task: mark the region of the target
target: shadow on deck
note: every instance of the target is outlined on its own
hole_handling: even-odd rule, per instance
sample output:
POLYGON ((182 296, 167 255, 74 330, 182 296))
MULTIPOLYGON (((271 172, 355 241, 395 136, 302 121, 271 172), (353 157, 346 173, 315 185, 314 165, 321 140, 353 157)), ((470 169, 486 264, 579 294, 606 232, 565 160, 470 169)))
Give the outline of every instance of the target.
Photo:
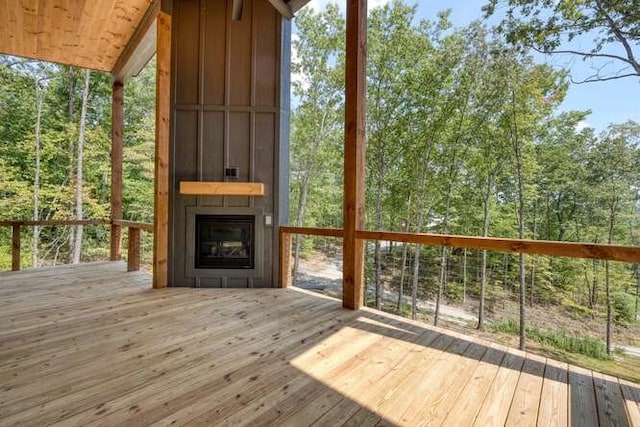
POLYGON ((125 425, 234 424, 269 425, 552 425, 640 425, 640 387, 636 384, 369 309, 353 312, 342 309, 339 301, 298 290, 184 289, 150 290, 150 278, 144 273, 126 273, 123 263, 97 263, 0 274, 0 425, 91 424, 125 425))

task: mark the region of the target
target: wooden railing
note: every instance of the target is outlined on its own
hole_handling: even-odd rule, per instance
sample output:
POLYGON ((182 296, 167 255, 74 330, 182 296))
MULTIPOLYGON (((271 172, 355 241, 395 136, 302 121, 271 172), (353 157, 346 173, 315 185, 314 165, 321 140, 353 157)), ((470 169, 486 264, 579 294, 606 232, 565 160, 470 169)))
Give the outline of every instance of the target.
POLYGON ((12 271, 19 271, 21 268, 21 229, 24 227, 32 227, 36 226, 45 227, 90 226, 98 226, 113 225, 128 229, 128 243, 127 266, 127 271, 138 271, 140 267, 141 239, 141 231, 154 232, 153 224, 132 221, 101 219, 90 219, 88 220, 47 220, 35 221, 31 220, 19 221, 0 221, 0 227, 11 227, 12 231, 12 246, 11 250, 12 256, 12 271))
MULTIPOLYGON (((596 259, 636 263, 640 263, 640 247, 615 245, 518 239, 449 235, 357 230, 356 238, 362 240, 371 240, 401 242, 425 245, 487 250, 502 252, 517 253, 586 259, 596 259)), ((288 287, 291 283, 291 261, 292 235, 300 235, 342 238, 344 233, 342 229, 294 227, 282 226, 279 233, 280 247, 280 287, 288 287)))

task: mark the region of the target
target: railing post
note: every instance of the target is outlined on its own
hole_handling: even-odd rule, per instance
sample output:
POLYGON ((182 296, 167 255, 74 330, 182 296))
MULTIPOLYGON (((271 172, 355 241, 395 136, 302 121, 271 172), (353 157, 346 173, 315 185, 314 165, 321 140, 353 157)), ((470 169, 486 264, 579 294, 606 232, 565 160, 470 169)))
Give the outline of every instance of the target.
POLYGON ((279 246, 280 250, 279 259, 280 264, 279 271, 279 286, 282 288, 287 288, 291 286, 291 262, 292 240, 292 235, 281 230, 280 229, 279 238, 279 246))
POLYGON ((12 271, 20 271, 21 265, 21 223, 15 222, 12 225, 12 271))
POLYGON ((127 271, 131 272, 134 271, 138 271, 140 268, 140 229, 138 228, 128 227, 128 252, 127 271))

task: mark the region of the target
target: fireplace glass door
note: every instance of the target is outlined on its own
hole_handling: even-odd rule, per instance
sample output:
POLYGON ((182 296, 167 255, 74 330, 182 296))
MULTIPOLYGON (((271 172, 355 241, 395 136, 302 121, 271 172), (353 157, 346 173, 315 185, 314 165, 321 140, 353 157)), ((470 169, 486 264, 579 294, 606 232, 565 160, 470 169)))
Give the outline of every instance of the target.
POLYGON ((255 217, 251 215, 196 215, 195 269, 254 269, 255 240, 255 217))

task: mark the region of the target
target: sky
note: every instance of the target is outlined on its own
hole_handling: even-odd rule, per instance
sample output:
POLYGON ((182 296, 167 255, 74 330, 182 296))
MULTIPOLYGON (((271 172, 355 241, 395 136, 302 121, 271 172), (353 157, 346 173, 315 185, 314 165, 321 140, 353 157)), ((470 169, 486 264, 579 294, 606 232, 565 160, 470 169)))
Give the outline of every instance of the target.
MULTIPOLYGON (((560 111, 579 110, 591 110, 591 114, 587 118, 583 126, 593 127, 597 131, 603 131, 610 123, 623 123, 629 120, 640 122, 640 78, 628 77, 623 79, 604 82, 577 84, 571 84, 564 101, 559 108, 560 111)), ((437 12, 446 9, 452 9, 451 19, 455 27, 461 27, 467 25, 471 22, 482 17, 481 7, 485 4, 487 0, 404 0, 409 4, 418 4, 417 20, 427 19, 435 20, 437 12)), ((589 63, 569 56, 552 56, 536 55, 536 61, 545 62, 556 67, 568 69, 573 80, 580 80, 591 74, 593 66, 589 63)), ((318 10, 323 9, 327 4, 336 0, 311 0, 308 6, 318 10)), ((368 0, 369 9, 381 6, 390 0, 368 0)), ((345 0, 337 1, 344 11, 345 0)))

